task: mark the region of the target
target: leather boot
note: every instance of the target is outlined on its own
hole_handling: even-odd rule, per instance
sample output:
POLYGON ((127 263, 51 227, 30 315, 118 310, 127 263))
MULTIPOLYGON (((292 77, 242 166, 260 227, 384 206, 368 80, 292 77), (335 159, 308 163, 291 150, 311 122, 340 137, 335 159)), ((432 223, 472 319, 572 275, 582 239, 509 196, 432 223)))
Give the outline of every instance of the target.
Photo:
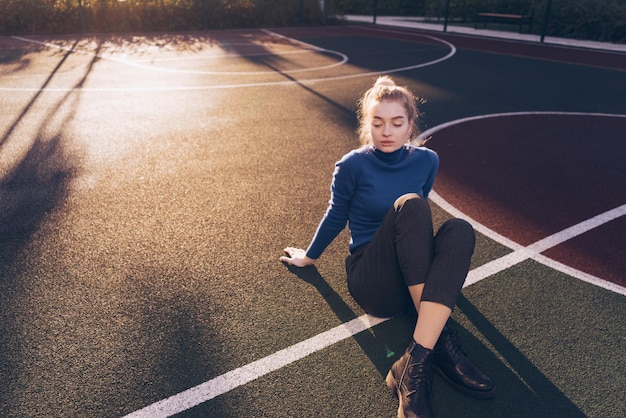
POLYGON ((457 334, 446 324, 433 351, 434 362, 433 363, 434 369, 441 378, 447 383, 460 392, 473 397, 481 399, 487 399, 495 396, 495 386, 492 380, 476 367, 471 361, 462 349, 457 334))
POLYGON ((387 387, 399 398, 398 418, 433 418, 433 413, 431 404, 432 394, 431 386, 433 374, 432 366, 433 356, 433 351, 425 348, 418 344, 412 342, 400 359, 393 364, 386 378, 387 387))

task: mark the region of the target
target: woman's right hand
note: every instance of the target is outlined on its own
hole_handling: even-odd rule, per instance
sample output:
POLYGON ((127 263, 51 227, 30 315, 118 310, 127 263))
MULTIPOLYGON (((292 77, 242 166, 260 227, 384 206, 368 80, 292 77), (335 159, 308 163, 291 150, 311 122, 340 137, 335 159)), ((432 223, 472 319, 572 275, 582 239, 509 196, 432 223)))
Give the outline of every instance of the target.
POLYGON ((284 262, 290 265, 298 267, 303 267, 308 266, 314 264, 316 260, 308 257, 306 254, 305 250, 297 248, 292 247, 288 247, 283 250, 288 255, 280 257, 280 261, 284 262))

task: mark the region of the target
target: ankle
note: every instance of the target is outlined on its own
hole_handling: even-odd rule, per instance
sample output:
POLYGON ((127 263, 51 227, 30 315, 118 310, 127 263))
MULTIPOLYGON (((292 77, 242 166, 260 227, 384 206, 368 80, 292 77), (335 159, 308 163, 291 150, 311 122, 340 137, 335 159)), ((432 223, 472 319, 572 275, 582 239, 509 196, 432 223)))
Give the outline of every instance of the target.
POLYGON ((432 343, 429 341, 424 341, 424 339, 418 338, 414 335, 412 339, 412 343, 417 346, 419 346, 425 349, 430 350, 434 350, 435 344, 437 343, 432 343))
POLYGON ((423 346, 423 345, 418 343, 413 340, 409 346, 406 350, 410 357, 417 358, 421 358, 428 359, 434 355, 434 350, 423 346))

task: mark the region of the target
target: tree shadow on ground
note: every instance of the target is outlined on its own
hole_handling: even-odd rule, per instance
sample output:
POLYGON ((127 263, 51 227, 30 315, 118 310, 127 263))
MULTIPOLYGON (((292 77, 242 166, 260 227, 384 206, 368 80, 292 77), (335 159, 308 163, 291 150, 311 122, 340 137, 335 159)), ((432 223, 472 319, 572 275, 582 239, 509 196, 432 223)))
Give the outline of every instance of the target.
POLYGON ((34 321, 29 305, 32 301, 30 292, 40 279, 36 273, 28 274, 29 266, 21 263, 27 258, 36 259, 49 239, 42 227, 47 221, 66 201, 71 192, 71 185, 81 169, 82 154, 71 144, 65 128, 75 119, 80 97, 76 91, 86 82, 97 60, 96 56, 89 62, 72 89, 44 106, 45 110, 39 113, 33 109, 39 102, 45 89, 61 68, 72 51, 67 51, 47 77, 41 86, 9 125, 0 138, 0 159, 2 163, 0 174, 0 310, 0 375, 5 383, 0 390, 0 403, 8 414, 23 407, 16 392, 24 393, 26 384, 18 374, 24 370, 25 352, 29 351, 20 338, 25 322, 34 321), (28 257, 19 256, 28 251, 28 257))
MULTIPOLYGON (((69 193, 69 185, 78 172, 80 165, 80 157, 70 151, 62 129, 74 119, 79 98, 74 91, 70 90, 50 107, 39 124, 32 138, 26 138, 32 144, 19 161, 14 162, 11 169, 0 178, 0 204, 2 208, 0 215, 0 262, 8 262, 28 241, 46 215, 61 204, 69 193), (59 131, 51 135, 47 133, 54 118, 61 118, 59 131), (69 110, 63 110, 69 103, 69 110)), ((16 137, 15 131, 19 128, 33 123, 27 117, 51 81, 72 53, 73 48, 66 52, 39 89, 25 106, 0 139, 0 155, 4 154, 1 147, 12 141, 24 141, 22 137, 16 137)), ((96 54, 88 65, 83 75, 74 85, 74 89, 82 87, 98 59, 96 54)))

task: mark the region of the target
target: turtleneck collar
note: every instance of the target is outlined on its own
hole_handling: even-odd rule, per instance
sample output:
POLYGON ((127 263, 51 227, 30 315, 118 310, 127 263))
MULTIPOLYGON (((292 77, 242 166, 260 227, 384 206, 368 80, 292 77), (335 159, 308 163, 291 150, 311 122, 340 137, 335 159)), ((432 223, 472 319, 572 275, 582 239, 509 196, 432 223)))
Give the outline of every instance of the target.
POLYGON ((390 153, 386 153, 375 148, 374 149, 374 154, 378 159, 387 164, 395 164, 403 160, 408 153, 408 149, 406 146, 402 146, 401 148, 397 150, 390 153))

